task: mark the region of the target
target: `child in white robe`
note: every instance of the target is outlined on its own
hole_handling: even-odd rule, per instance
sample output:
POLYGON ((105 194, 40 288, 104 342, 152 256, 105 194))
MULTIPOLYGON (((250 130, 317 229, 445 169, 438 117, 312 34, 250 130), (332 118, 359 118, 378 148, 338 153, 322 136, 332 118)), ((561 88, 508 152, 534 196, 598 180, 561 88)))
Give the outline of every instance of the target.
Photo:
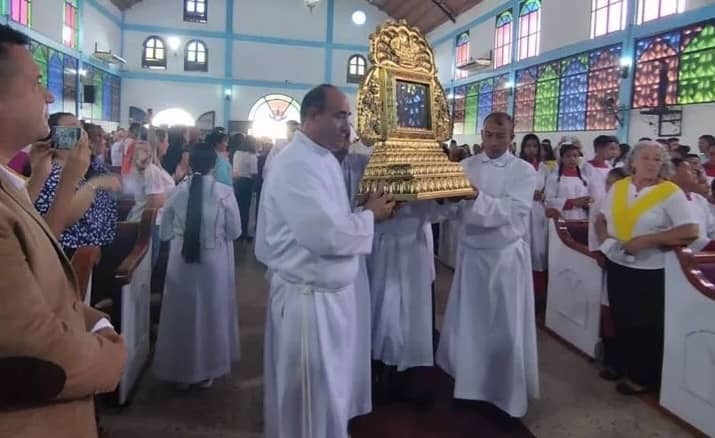
POLYGON ((547 224, 545 213, 544 200, 544 193, 546 181, 548 176, 551 172, 547 165, 541 161, 541 143, 539 137, 533 134, 526 134, 522 140, 520 154, 520 158, 532 165, 537 172, 536 184, 530 218, 529 237, 531 253, 532 267, 533 271, 539 272, 543 272, 547 270, 547 224))
POLYGON ((570 143, 565 143, 560 146, 559 153, 559 166, 557 172, 550 174, 547 180, 545 191, 546 204, 547 208, 554 208, 560 211, 565 220, 588 220, 588 209, 593 199, 589 194, 588 181, 582 174, 579 166, 580 150, 577 145, 570 143))
MULTIPOLYGON (((589 191, 595 205, 605 198, 607 192, 606 185, 607 176, 612 168, 611 161, 619 155, 620 151, 617 138, 612 136, 600 135, 594 141, 594 149, 595 155, 593 159, 583 164, 582 169, 582 175, 586 178, 589 183, 589 191)), ((593 224, 596 215, 599 210, 595 208, 590 208, 589 213, 588 247, 590 251, 597 251, 600 245, 597 238, 593 224)))
POLYGON ((239 344, 233 243, 241 234, 241 225, 238 205, 231 187, 216 182, 211 173, 217 160, 217 153, 211 146, 197 144, 191 154, 190 165, 194 173, 189 180, 181 184, 165 205, 160 230, 160 238, 171 242, 153 369, 154 374, 162 380, 177 383, 177 389, 186 390, 194 383, 203 388, 210 387, 214 379, 230 373, 232 363, 239 359, 239 344))

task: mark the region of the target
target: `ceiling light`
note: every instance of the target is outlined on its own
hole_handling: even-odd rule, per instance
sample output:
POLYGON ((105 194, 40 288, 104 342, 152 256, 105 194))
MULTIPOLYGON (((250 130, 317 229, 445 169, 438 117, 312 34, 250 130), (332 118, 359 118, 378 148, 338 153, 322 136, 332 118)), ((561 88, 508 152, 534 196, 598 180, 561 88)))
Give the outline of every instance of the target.
POLYGON ((170 49, 174 51, 178 50, 179 46, 180 48, 181 40, 178 38, 180 37, 172 36, 168 38, 168 44, 170 49))
POLYGON ((352 19, 353 23, 360 26, 365 24, 366 20, 366 15, 363 11, 359 10, 356 10, 352 15, 352 19))

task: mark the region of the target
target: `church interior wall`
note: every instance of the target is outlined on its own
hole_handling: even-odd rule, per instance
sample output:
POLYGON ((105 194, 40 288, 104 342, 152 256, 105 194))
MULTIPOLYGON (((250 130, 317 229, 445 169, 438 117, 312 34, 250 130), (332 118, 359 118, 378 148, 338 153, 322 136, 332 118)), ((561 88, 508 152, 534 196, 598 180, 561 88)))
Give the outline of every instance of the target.
POLYGON ((325 60, 325 51, 321 48, 292 46, 273 44, 242 42, 234 42, 233 69, 234 77, 249 80, 263 80, 268 81, 311 84, 317 84, 323 80, 325 60))
POLYGON ((226 0, 212 0, 207 3, 207 23, 196 23, 183 20, 183 0, 149 0, 140 2, 125 11, 125 29, 137 29, 141 26, 148 26, 152 28, 159 28, 163 27, 169 30, 175 29, 194 30, 198 32, 214 32, 224 34, 226 27, 226 0))
POLYGON ((311 12, 302 1, 277 1, 235 0, 233 19, 235 33, 267 37, 295 39, 320 43, 326 41, 328 5, 327 1, 319 2, 311 12))
MULTIPOLYGON (((81 38, 81 48, 84 53, 93 53, 95 49, 95 43, 97 49, 101 51, 111 51, 116 54, 120 54, 122 41, 122 33, 119 22, 121 15, 118 10, 114 9, 117 15, 112 15, 112 18, 105 15, 96 7, 91 6, 83 8, 83 38, 81 38)), ((113 11, 104 6, 100 6, 106 11, 113 11)))

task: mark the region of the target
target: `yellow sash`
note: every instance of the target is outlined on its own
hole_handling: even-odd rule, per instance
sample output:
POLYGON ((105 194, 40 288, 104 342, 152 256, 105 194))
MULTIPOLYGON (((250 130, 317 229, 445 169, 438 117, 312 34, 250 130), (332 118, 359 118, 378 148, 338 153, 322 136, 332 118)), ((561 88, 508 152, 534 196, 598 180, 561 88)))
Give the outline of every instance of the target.
POLYGON ((639 219, 647 212, 651 210, 666 200, 680 188, 676 185, 667 181, 662 182, 655 186, 645 195, 636 199, 632 205, 628 205, 628 195, 631 182, 631 178, 627 177, 615 183, 613 188, 614 192, 612 207, 612 211, 616 238, 623 242, 629 241, 632 237, 634 230, 639 219))

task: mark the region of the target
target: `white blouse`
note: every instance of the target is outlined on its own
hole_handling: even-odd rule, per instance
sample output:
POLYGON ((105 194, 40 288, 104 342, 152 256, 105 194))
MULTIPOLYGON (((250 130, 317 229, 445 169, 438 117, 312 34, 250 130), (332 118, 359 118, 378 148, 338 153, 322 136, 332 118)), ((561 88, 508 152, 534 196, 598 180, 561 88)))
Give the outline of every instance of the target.
MULTIPOLYGON (((678 190, 663 202, 641 215, 637 222, 633 231, 633 237, 666 231, 676 227, 688 224, 698 224, 689 202, 682 190, 678 190)), ((665 251, 657 247, 644 249, 634 256, 625 254, 622 247, 622 243, 614 238, 608 238, 601 246, 601 251, 613 262, 630 268, 648 270, 663 269, 665 264, 665 251)), ((607 223, 607 231, 610 236, 616 236, 612 207, 615 184, 608 193, 601 209, 601 213, 605 216, 607 223)), ((654 186, 646 187, 637 193, 635 185, 631 183, 628 192, 628 204, 632 205, 639 196, 643 196, 652 190, 654 186)))
MULTIPOLYGON (((163 168, 151 163, 141 175, 133 169, 132 173, 123 179, 124 191, 132 194, 135 200, 135 203, 128 216, 126 221, 135 222, 140 222, 149 195, 164 195, 167 200, 175 188, 175 181, 163 168)), ((162 210, 160 209, 157 213, 156 224, 160 223, 162 210)))
POLYGON ((564 206, 569 199, 574 199, 589 196, 588 179, 582 175, 582 178, 562 175, 559 181, 558 173, 551 173, 547 178, 545 190, 545 204, 547 208, 553 208, 560 211, 565 220, 584 220, 588 219, 587 209, 578 207, 565 210, 564 206))
POLYGON ((243 151, 238 151, 234 153, 233 162, 233 177, 237 178, 241 177, 250 178, 254 176, 258 173, 257 166, 257 155, 254 153, 243 151))

